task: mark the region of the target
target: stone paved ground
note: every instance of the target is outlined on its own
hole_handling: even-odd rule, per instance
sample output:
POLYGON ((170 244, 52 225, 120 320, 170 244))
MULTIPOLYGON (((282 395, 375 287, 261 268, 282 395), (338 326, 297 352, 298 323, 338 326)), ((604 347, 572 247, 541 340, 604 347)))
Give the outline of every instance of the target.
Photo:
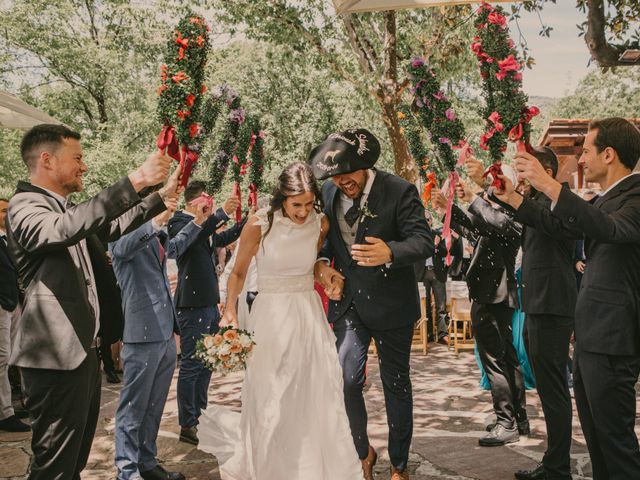
MULTIPOLYGON (((428 356, 416 354, 412 358, 415 411, 415 428, 410 460, 410 469, 413 480, 445 479, 450 480, 511 480, 516 469, 531 467, 540 460, 545 448, 545 431, 538 395, 533 391, 527 393, 528 410, 533 430, 531 435, 508 447, 480 448, 476 440, 483 432, 483 426, 491 421, 490 394, 478 388, 478 372, 472 353, 464 352, 458 357, 439 345, 431 346, 428 356)), ((162 420, 159 442, 159 457, 167 468, 181 471, 191 480, 220 480, 215 458, 177 440, 178 434, 175 377, 162 420)), ((96 436, 88 466, 82 479, 99 480, 116 478, 113 465, 114 445, 114 415, 118 398, 118 387, 104 383, 102 395, 102 406, 96 436)), ((385 448, 387 431, 383 400, 376 359, 371 357, 369 369, 371 386, 366 395, 370 419, 370 434, 372 443, 382 456, 376 468, 376 479, 388 479, 389 462, 385 448)), ((30 451, 28 434, 10 434, 1 432, 0 437, 0 480, 26 478, 30 451)), ((241 375, 213 379, 210 390, 210 402, 239 407, 241 375)), ((589 459, 577 419, 574 415, 572 458, 574 480, 592 478, 589 459)))

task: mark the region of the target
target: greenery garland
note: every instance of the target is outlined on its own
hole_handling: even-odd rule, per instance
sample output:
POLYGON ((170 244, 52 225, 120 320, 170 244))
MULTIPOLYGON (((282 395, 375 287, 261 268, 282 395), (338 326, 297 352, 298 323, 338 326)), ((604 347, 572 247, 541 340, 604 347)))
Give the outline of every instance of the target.
POLYGON ((431 152, 424 144, 422 140, 422 130, 417 120, 411 112, 409 107, 403 104, 398 107, 397 115, 401 131, 407 141, 411 155, 415 162, 421 179, 425 182, 428 180, 427 175, 430 165, 430 160, 431 152))
POLYGON ((486 120, 485 131, 480 140, 480 148, 489 151, 492 159, 498 166, 503 157, 508 140, 524 142, 528 146, 531 129, 529 123, 532 117, 539 113, 537 107, 527 107, 528 97, 522 90, 522 70, 524 66, 519 60, 515 45, 509 34, 506 17, 502 8, 484 3, 478 8, 475 24, 478 33, 471 46, 479 61, 478 65, 483 82, 483 97, 485 101, 485 107, 481 113, 486 120))
POLYGON ((210 194, 218 193, 222 185, 222 183, 234 154, 241 125, 244 123, 244 110, 241 106, 241 98, 234 90, 225 85, 221 87, 214 94, 214 99, 227 105, 229 112, 226 124, 223 130, 221 139, 211 161, 208 188, 210 194))
POLYGON ((247 154, 249 170, 249 207, 257 206, 257 192, 262 189, 264 181, 263 178, 265 162, 264 149, 264 139, 265 135, 261 128, 260 122, 257 117, 251 116, 248 121, 248 127, 252 133, 249 149, 247 154))
POLYGON ((451 103, 442 90, 435 71, 427 65, 422 58, 416 57, 411 60, 407 68, 409 78, 412 83, 411 91, 414 96, 412 107, 422 122, 422 124, 436 149, 439 162, 438 168, 433 167, 439 178, 445 178, 451 172, 455 171, 458 160, 454 153, 455 148, 469 150, 465 140, 465 130, 463 124, 456 114, 451 103))
POLYGON ((193 13, 189 13, 180 20, 168 43, 164 62, 161 66, 161 84, 158 90, 158 117, 164 129, 158 140, 158 147, 162 149, 166 148, 183 166, 183 184, 187 181, 193 164, 197 161, 204 132, 200 125, 202 100, 206 87, 203 82, 206 62, 209 49, 209 28, 204 18, 193 13))

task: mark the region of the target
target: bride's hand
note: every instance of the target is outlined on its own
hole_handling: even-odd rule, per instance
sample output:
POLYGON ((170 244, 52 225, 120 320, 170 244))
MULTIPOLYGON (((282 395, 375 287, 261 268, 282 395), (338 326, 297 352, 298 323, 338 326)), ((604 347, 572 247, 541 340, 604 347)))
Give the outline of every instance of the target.
POLYGON ((325 292, 330 300, 337 301, 341 300, 344 287, 344 278, 338 274, 332 278, 331 284, 325 288, 325 292))
POLYGON ((239 329, 239 325, 236 312, 231 306, 227 306, 224 311, 224 313, 219 323, 219 327, 222 328, 229 326, 233 326, 234 328, 239 329))

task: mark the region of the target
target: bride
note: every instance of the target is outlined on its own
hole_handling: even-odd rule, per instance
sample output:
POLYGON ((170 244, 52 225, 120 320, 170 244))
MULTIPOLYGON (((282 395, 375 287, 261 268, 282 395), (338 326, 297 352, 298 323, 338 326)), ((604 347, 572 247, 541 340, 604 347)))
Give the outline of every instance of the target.
MULTIPOLYGON (((328 231, 329 223, 321 213, 321 195, 310 168, 301 162, 289 165, 280 175, 269 208, 260 210, 250 218, 241 235, 240 250, 228 282, 228 301, 220 325, 237 325, 236 299, 241 291, 250 261, 255 254, 258 276, 258 293, 251 311, 252 322, 255 326, 253 355, 248 361, 242 392, 242 414, 223 407, 211 405, 200 418, 199 448, 217 456, 223 480, 363 480, 362 467, 353 443, 344 404, 342 374, 335 345, 335 337, 327 322, 320 299, 314 288, 313 268, 318 251, 328 231)), ((342 281, 329 294, 333 299, 341 295, 342 281)))

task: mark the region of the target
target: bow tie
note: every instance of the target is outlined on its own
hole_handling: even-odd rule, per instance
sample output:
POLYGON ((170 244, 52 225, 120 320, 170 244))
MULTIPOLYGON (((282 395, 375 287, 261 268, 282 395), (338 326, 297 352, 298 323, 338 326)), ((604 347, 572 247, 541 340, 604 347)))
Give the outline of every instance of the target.
POLYGON ((348 209, 344 216, 345 220, 350 227, 354 225, 360 215, 360 208, 361 196, 353 200, 353 205, 348 209))

